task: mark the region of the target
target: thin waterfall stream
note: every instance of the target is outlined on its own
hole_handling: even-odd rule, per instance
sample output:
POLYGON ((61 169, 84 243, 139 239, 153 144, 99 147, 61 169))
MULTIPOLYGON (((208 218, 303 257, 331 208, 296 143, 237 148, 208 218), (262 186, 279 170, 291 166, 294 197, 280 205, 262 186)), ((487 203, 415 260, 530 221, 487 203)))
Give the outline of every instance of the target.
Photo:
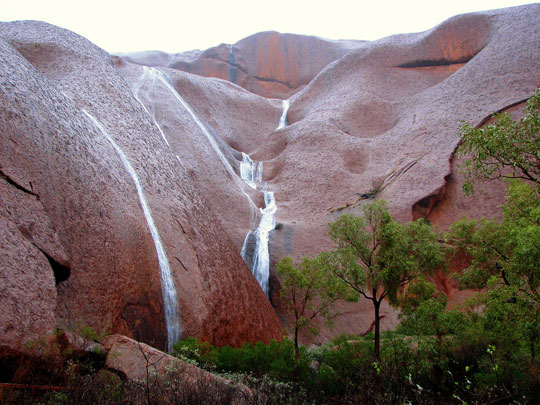
MULTIPOLYGON (((246 198, 250 206, 251 218, 250 223, 254 222, 256 207, 248 194, 244 191, 243 184, 239 179, 233 168, 223 153, 220 147, 214 137, 206 127, 206 126, 197 115, 193 109, 181 96, 174 87, 170 78, 166 73, 162 72, 157 69, 144 66, 143 69, 143 74, 139 80, 135 83, 134 90, 137 99, 143 106, 148 113, 148 109, 144 105, 138 96, 140 89, 145 78, 148 77, 159 80, 171 93, 174 97, 190 115, 197 125, 202 131, 215 152, 218 156, 227 171, 238 185, 241 191, 246 198)), ((166 139, 160 127, 155 120, 154 116, 150 114, 151 115, 165 140, 166 139)))
POLYGON ((136 187, 140 203, 154 243, 157 254, 160 271, 162 290, 163 306, 167 332, 167 350, 172 351, 174 344, 181 338, 180 321, 178 306, 177 294, 169 262, 158 232, 153 219, 150 207, 147 202, 142 185, 135 170, 129 160, 120 147, 107 132, 100 122, 85 110, 83 109, 84 113, 100 131, 113 147, 120 158, 126 170, 130 175, 136 187))
POLYGON ((283 106, 283 110, 277 129, 281 129, 286 127, 288 124, 287 116, 290 103, 288 99, 284 100, 283 100, 282 104, 283 106))
MULTIPOLYGON (((142 101, 140 97, 140 90, 146 78, 151 76, 150 71, 145 65, 143 68, 143 73, 141 77, 134 83, 133 90, 134 96, 141 105, 148 115, 152 118, 155 125, 158 129, 167 146, 171 147, 160 125, 157 123, 154 111, 150 112, 142 101)), ((152 81, 154 78, 152 75, 152 81)))
MULTIPOLYGON (((252 188, 257 189, 258 184, 262 184, 262 191, 264 195, 265 209, 260 209, 262 216, 259 225, 256 229, 247 233, 241 251, 241 255, 256 278, 264 292, 268 297, 269 291, 270 260, 269 249, 269 234, 275 227, 275 220, 274 215, 277 210, 274 193, 268 190, 267 184, 262 182, 263 162, 253 162, 248 155, 242 153, 241 174, 242 179, 252 188), (249 246, 254 240, 255 247, 251 256, 249 246)), ((283 128, 287 126, 287 113, 289 106, 289 100, 283 100, 283 111, 277 129, 283 128)))
MULTIPOLYGON (((133 90, 136 98, 143 106, 147 113, 151 116, 168 145, 167 139, 157 122, 154 115, 142 102, 139 96, 140 91, 145 79, 158 80, 173 94, 175 98, 189 114, 201 130, 225 167, 249 202, 251 213, 251 228, 246 235, 240 254, 256 278, 264 292, 268 296, 268 287, 270 260, 269 255, 269 232, 275 228, 274 215, 277 209, 273 192, 268 191, 266 182, 262 182, 263 162, 253 162, 249 156, 242 152, 242 159, 239 170, 239 177, 225 156, 213 135, 191 107, 182 97, 174 87, 170 78, 166 73, 154 68, 143 67, 143 74, 134 85, 133 90), (260 208, 261 218, 257 228, 253 229, 253 224, 255 217, 256 207, 251 198, 244 189, 243 183, 251 188, 262 192, 264 196, 265 208, 260 208)), ((289 106, 289 100, 283 100, 283 111, 277 129, 287 127, 287 113, 289 106)))
POLYGON ((275 228, 275 222, 274 215, 277 209, 273 192, 267 190, 267 184, 262 182, 263 162, 253 162, 248 155, 242 153, 243 160, 241 166, 241 178, 252 188, 257 189, 257 185, 262 185, 262 191, 264 195, 265 208, 260 210, 262 215, 258 227, 254 230, 250 230, 245 237, 241 252, 242 257, 254 275, 266 295, 268 295, 269 267, 270 261, 268 244, 270 231, 275 228), (249 249, 250 243, 255 245, 253 249, 249 249))

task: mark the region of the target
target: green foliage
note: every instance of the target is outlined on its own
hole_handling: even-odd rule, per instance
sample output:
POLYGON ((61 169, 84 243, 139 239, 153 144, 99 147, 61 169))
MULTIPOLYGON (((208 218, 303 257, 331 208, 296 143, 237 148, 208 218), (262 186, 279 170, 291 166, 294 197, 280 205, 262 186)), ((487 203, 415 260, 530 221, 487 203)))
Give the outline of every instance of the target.
POLYGON ((294 343, 296 358, 300 357, 298 339, 300 331, 305 330, 314 334, 318 332, 313 323, 318 318, 323 318, 330 322, 337 315, 333 310, 333 304, 340 299, 352 299, 357 298, 346 287, 342 282, 327 271, 324 260, 320 256, 315 258, 304 257, 296 267, 291 257, 285 257, 277 264, 276 269, 281 282, 280 296, 287 310, 294 318, 294 343))
POLYGON ((513 181, 508 186, 506 202, 502 207, 503 217, 502 221, 488 220, 462 220, 452 226, 448 240, 472 256, 472 263, 458 278, 463 287, 471 287, 487 289, 482 294, 478 294, 473 305, 483 310, 477 317, 478 328, 500 346, 502 354, 519 347, 529 352, 530 360, 534 361, 540 342, 540 248, 540 197, 535 189, 521 182, 513 181))
POLYGON ((98 342, 102 340, 110 334, 106 332, 100 334, 91 326, 84 324, 78 326, 78 332, 80 336, 87 340, 98 342))
POLYGON ((523 183, 515 181, 509 184, 506 201, 502 208, 503 214, 503 221, 487 220, 462 220, 451 226, 451 233, 446 237, 449 242, 462 249, 473 257, 472 264, 463 273, 459 279, 464 287, 484 288, 488 287, 499 288, 503 286, 512 290, 512 296, 530 305, 529 311, 536 312, 540 302, 540 268, 538 264, 540 260, 540 196, 529 186, 523 183))
POLYGON ((476 350, 470 357, 475 359, 473 376, 479 387, 499 387, 490 391, 490 395, 519 391, 529 393, 533 386, 538 389, 540 382, 538 375, 540 364, 536 357, 540 342, 540 265, 540 216, 540 196, 536 188, 517 180, 511 180, 508 185, 505 203, 502 207, 502 220, 477 220, 463 219, 452 226, 446 240, 472 257, 472 263, 457 278, 462 287, 483 289, 469 301, 468 326, 458 335, 465 346, 469 346, 475 342, 484 352, 476 350))
MULTIPOLYGON (((240 372, 253 374, 257 376, 269 375, 273 377, 279 376, 282 380, 292 380, 296 365, 295 360, 295 350, 293 342, 286 339, 282 341, 272 341, 267 344, 262 342, 252 343, 246 343, 242 346, 237 348, 229 346, 217 347, 201 341, 193 337, 189 337, 176 343, 174 347, 174 355, 189 363, 212 371, 233 373, 240 372)), ((301 369, 307 367, 300 358, 299 365, 301 369)), ((301 348, 299 352, 301 356, 305 349, 301 348)))
POLYGON ((464 123, 461 130, 463 140, 459 152, 467 157, 464 168, 468 181, 466 186, 470 191, 473 179, 509 178, 505 203, 502 207, 502 220, 479 220, 463 219, 452 225, 450 232, 446 237, 447 242, 472 257, 472 262, 457 278, 462 287, 482 289, 468 303, 467 319, 462 329, 455 331, 455 338, 450 348, 453 359, 459 363, 459 352, 470 361, 470 379, 487 398, 500 396, 515 397, 511 392, 521 392, 528 396, 540 387, 539 375, 540 363, 536 358, 540 341, 540 240, 540 88, 528 101, 523 116, 519 122, 515 122, 506 114, 497 115, 495 124, 476 129, 464 123))
POLYGON ((441 345, 444 336, 453 335, 466 327, 467 321, 464 313, 458 310, 447 310, 447 297, 442 293, 436 291, 435 285, 422 278, 420 278, 412 283, 407 291, 401 299, 401 305, 402 311, 399 317, 403 318, 399 328, 401 332, 411 335, 422 336, 435 336, 441 345))
POLYGON ((336 251, 321 254, 321 259, 328 270, 350 288, 373 303, 375 314, 375 339, 374 354, 378 359, 379 351, 379 331, 380 317, 379 310, 382 300, 387 299, 394 305, 398 305, 400 293, 403 287, 424 274, 429 274, 443 263, 443 255, 437 236, 423 219, 401 225, 392 218, 384 201, 377 200, 362 206, 362 216, 344 215, 329 224, 330 234, 336 245, 336 251))
POLYGON ((496 120, 494 124, 479 128, 475 128, 466 122, 462 123, 460 134, 463 138, 457 154, 467 157, 462 169, 468 180, 464 188, 466 192, 471 192, 473 188, 472 183, 475 179, 517 178, 532 182, 540 191, 540 88, 535 91, 528 101, 523 115, 519 122, 514 121, 509 114, 502 113, 495 116, 496 120))
POLYGON ((383 200, 377 200, 362 207, 363 216, 343 215, 336 221, 329 224, 330 234, 338 249, 331 254, 325 255, 326 263, 336 275, 357 292, 369 299, 381 299, 387 297, 393 305, 398 303, 398 295, 402 287, 422 274, 428 274, 444 262, 437 236, 423 219, 412 222, 401 224, 394 220, 389 213, 386 204, 383 200), (372 295, 372 290, 377 290, 377 295, 372 295))
POLYGON ((199 341, 196 337, 188 337, 177 342, 173 347, 173 354, 186 362, 199 367, 208 367, 208 365, 212 363, 213 347, 207 343, 199 341))
POLYGON ((240 348, 233 348, 226 346, 222 348, 216 348, 214 352, 217 369, 223 371, 247 372, 260 376, 267 374, 274 377, 280 376, 284 380, 292 380, 295 367, 294 347, 292 342, 288 340, 282 341, 273 341, 267 345, 261 342, 254 344, 247 343, 240 348))
POLYGON ((540 121, 539 117, 540 105, 540 88, 529 98, 525 111, 520 121, 514 121, 509 114, 503 113, 495 115, 496 123, 476 129, 466 122, 462 123, 460 134, 462 139, 458 154, 468 157, 462 168, 468 180, 465 186, 465 192, 473 191, 472 182, 476 179, 513 178, 523 179, 534 183, 540 188, 540 121))

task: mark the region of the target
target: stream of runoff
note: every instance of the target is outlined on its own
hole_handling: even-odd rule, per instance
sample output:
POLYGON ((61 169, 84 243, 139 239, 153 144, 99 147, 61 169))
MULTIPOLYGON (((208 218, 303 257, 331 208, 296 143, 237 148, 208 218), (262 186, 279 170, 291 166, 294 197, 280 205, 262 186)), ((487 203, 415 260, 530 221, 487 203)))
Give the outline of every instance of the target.
MULTIPOLYGON (((265 208, 260 210, 262 215, 258 227, 254 230, 250 230, 245 237, 241 252, 242 257, 254 275, 266 295, 269 295, 270 256, 269 253, 269 234, 275 227, 275 214, 277 207, 275 200, 274 193, 268 190, 267 183, 262 181, 263 162, 253 162, 249 156, 242 152, 242 160, 240 168, 241 177, 247 185, 255 189, 260 188, 263 192, 265 204, 265 208)), ((283 111, 277 129, 285 128, 287 125, 287 114, 289 106, 289 100, 283 100, 283 111)))
POLYGON ((288 125, 287 117, 289 106, 290 104, 288 98, 287 100, 283 100, 282 104, 283 108, 283 111, 277 128, 278 130, 284 128, 288 125))
POLYGON ((173 346, 181 337, 180 322, 178 306, 177 294, 169 261, 153 219, 150 207, 147 202, 142 185, 135 170, 129 160, 120 147, 107 132, 100 122, 85 110, 82 110, 113 147, 133 181, 136 188, 141 206, 152 237, 157 254, 160 271, 162 291, 163 306, 167 332, 167 348, 169 352, 173 350, 173 346))
POLYGON ((267 184, 262 182, 263 162, 253 162, 248 155, 242 153, 243 160, 242 160, 240 173, 242 178, 246 184, 255 189, 260 187, 264 196, 265 208, 260 210, 261 214, 261 219, 257 228, 248 232, 245 238, 241 251, 241 256, 249 267, 266 295, 268 296, 269 268, 270 261, 269 252, 269 234, 275 227, 275 222, 274 215, 277 209, 273 192, 267 190, 267 184))
MULTIPOLYGON (((167 145, 169 145, 168 141, 156 120, 154 114, 151 114, 140 98, 140 90, 145 80, 152 80, 152 84, 156 80, 162 84, 173 96, 176 100, 190 115, 193 120, 201 130, 217 155, 225 168, 237 184, 240 190, 244 195, 250 207, 251 218, 250 223, 254 222, 256 215, 255 216, 256 207, 248 194, 244 191, 242 183, 235 172, 233 168, 225 156, 216 140, 188 102, 181 96, 175 88, 169 75, 155 68, 144 66, 142 75, 134 85, 133 89, 135 97, 154 121, 167 145)), ((179 157, 176 158, 180 161, 179 157)))
MULTIPOLYGON (((247 154, 241 152, 242 158, 239 169, 239 176, 223 153, 217 140, 191 106, 179 93, 174 86, 172 80, 166 73, 154 68, 143 67, 143 74, 133 86, 134 95, 154 121, 166 143, 169 144, 165 135, 155 119, 152 108, 148 108, 143 104, 140 95, 141 88, 145 80, 159 81, 167 88, 178 102, 188 113, 200 129, 226 169, 238 185, 250 204, 251 216, 251 227, 246 236, 240 253, 260 285, 263 291, 268 295, 269 270, 270 265, 269 248, 269 234, 275 227, 274 215, 277 209, 274 193, 268 190, 267 184, 262 181, 263 162, 253 162, 247 154), (261 217, 258 226, 254 229, 254 223, 256 208, 251 198, 246 192, 243 184, 255 190, 262 191, 266 207, 259 209, 261 217)), ((283 111, 279 121, 277 129, 287 127, 287 113, 289 106, 289 100, 283 100, 283 111)))

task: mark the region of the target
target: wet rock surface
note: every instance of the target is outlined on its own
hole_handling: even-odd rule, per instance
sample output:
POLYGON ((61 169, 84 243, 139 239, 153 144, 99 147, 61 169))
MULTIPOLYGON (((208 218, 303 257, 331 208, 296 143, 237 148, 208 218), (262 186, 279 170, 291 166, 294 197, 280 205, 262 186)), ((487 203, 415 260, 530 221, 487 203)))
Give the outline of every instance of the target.
MULTIPOLYGON (((283 227, 270 233, 270 256, 273 263, 288 254, 297 258, 331 248, 326 224, 344 213, 356 213, 361 205, 376 197, 388 200, 392 214, 401 222, 425 216, 442 231, 462 216, 496 216, 503 197, 504 185, 488 186, 472 200, 461 195, 461 179, 454 153, 459 141, 458 130, 462 119, 479 126, 493 113, 523 102, 540 82, 540 5, 533 5, 457 16, 426 32, 393 36, 372 42, 326 45, 274 33, 257 34, 229 47, 224 44, 204 52, 192 52, 184 65, 169 54, 150 52, 143 55, 112 57, 73 33, 41 23, 12 23, 0 25, 2 59, 0 105, 2 131, 0 188, 12 190, 1 196, 3 226, 0 234, 9 249, 2 253, 3 267, 30 283, 19 294, 5 275, 1 292, 10 302, 7 319, 18 319, 18 299, 39 286, 46 291, 27 310, 41 315, 4 338, 9 345, 22 340, 22 330, 49 330, 56 323, 73 325, 81 321, 115 333, 144 334, 142 341, 164 347, 159 273, 155 250, 132 182, 112 148, 80 110, 84 108, 97 118, 130 158, 141 179, 176 279, 183 332, 220 344, 279 337, 281 328, 276 314, 239 255, 244 236, 258 224, 263 194, 237 182, 242 151, 264 164, 263 179, 276 196, 276 221, 283 227), (221 158, 191 115, 177 103, 171 91, 157 81, 141 80, 144 65, 156 67, 169 76, 172 87, 192 108, 219 147, 221 158), (287 127, 276 130, 282 110, 281 100, 261 97, 291 98, 287 127), (49 258, 69 270, 69 277, 57 283, 49 258), (251 80, 257 76, 293 83, 293 90, 268 82, 251 80), (248 74, 238 68, 232 75, 230 55, 248 74), (18 201, 28 201, 31 216, 18 201), (133 96, 139 83, 139 101, 133 96), (293 62, 282 62, 297 54, 293 62)), ((320 342, 340 333, 366 333, 372 323, 371 304, 364 300, 357 304, 341 304, 333 331, 321 325, 320 342)), ((280 281, 271 275, 270 295, 282 322, 289 324, 276 297, 280 281)), ((436 282, 456 303, 465 298, 443 277, 436 282)), ((397 325, 397 311, 384 307, 383 328, 397 325)), ((454 268, 466 265, 466 258, 456 258, 454 268)), ((2 320, 4 329, 14 322, 2 320)))
POLYGON ((114 150, 96 126, 82 112, 83 108, 94 116, 122 149, 139 176, 171 266, 178 293, 182 332, 185 336, 195 335, 218 344, 240 344, 247 340, 268 340, 281 337, 281 327, 269 303, 240 257, 237 250, 201 197, 197 189, 123 79, 115 70, 109 55, 78 35, 44 23, 19 22, 0 24, 0 50, 2 54, 0 97, 1 153, 2 187, 24 196, 18 197, 2 193, 2 237, 6 242, 2 255, 2 296, 8 310, 2 317, 2 329, 15 331, 2 334, 2 344, 20 346, 39 333, 46 335, 57 325, 71 330, 84 323, 100 330, 137 336, 156 347, 165 347, 165 338, 160 277, 155 248, 132 180, 114 150), (69 268, 69 276, 55 286, 54 272, 48 257, 69 268))

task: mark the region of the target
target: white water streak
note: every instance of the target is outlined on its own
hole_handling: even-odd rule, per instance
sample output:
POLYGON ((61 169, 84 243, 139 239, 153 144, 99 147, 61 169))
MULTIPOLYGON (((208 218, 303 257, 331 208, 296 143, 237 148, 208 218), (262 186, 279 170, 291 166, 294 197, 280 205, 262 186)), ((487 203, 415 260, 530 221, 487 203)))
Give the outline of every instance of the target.
MULTIPOLYGON (((190 105, 179 94, 174 87, 169 76, 155 68, 149 68, 145 66, 144 69, 150 77, 157 78, 160 82, 164 84, 168 90, 172 93, 175 98, 184 108, 189 114, 204 134, 210 144, 220 159, 225 168, 235 181, 246 198, 250 207, 251 217, 250 222, 252 225, 256 218, 255 214, 256 210, 256 207, 248 194, 244 191, 244 187, 242 183, 239 179, 233 168, 221 150, 217 142, 190 105)), ((144 80, 144 73, 143 76, 139 81, 144 80)))
POLYGON ((100 131, 114 148, 117 154, 120 158, 126 170, 132 178, 135 184, 139 199, 156 249, 160 271, 162 288, 163 303, 167 332, 167 347, 169 351, 172 351, 173 346, 181 337, 177 295, 170 265, 152 216, 150 208, 145 197, 143 188, 140 182, 136 172, 127 157, 119 146, 107 132, 103 126, 90 114, 86 110, 81 110, 88 116, 92 122, 100 131))
MULTIPOLYGON (((241 254, 264 291, 268 296, 269 262, 269 251, 268 244, 270 231, 275 228, 274 214, 277 209, 273 192, 266 191, 266 183, 263 189, 265 204, 265 208, 260 210, 262 216, 257 228, 247 234, 242 247, 241 254), (248 264, 247 247, 249 237, 254 237, 256 242, 252 260, 248 264)), ((256 208, 252 200, 244 190, 242 183, 229 162, 224 155, 217 142, 189 104, 180 95, 174 87, 168 75, 154 68, 144 67, 144 73, 133 88, 137 96, 144 81, 148 77, 156 78, 164 84, 189 114, 202 131, 227 170, 248 200, 252 214, 251 223, 255 220, 254 212, 256 208)), ((240 177, 250 188, 257 189, 257 184, 262 184, 262 178, 263 162, 253 162, 247 154, 242 153, 242 161, 240 165, 240 177)), ((280 125, 287 126, 286 119, 288 104, 288 100, 283 101, 284 112, 280 121, 280 125)), ((136 96, 141 104, 141 100, 136 96)))
MULTIPOLYGON (((148 68, 144 65, 142 75, 133 86, 133 91, 134 95, 137 100, 142 106, 149 116, 151 116, 162 137, 168 146, 171 147, 161 127, 157 122, 155 116, 155 112, 150 113, 142 101, 139 96, 140 89, 145 80, 148 75, 148 68)), ((152 82, 154 79, 152 76, 152 82)))
POLYGON ((262 179, 263 162, 253 162, 250 157, 246 154, 242 152, 242 161, 240 165, 240 175, 244 182, 252 188, 255 189, 257 188, 257 183, 261 183, 262 179))
MULTIPOLYGON (((260 209, 262 216, 259 225, 256 230, 248 232, 245 238, 241 251, 241 255, 254 275, 266 295, 269 293, 268 288, 270 264, 269 249, 269 234, 275 227, 275 222, 274 215, 277 209, 273 192, 267 191, 267 186, 264 182, 263 190, 265 205, 265 209, 260 209), (248 250, 250 241, 255 238, 255 245, 252 258, 250 259, 248 250)), ((262 178, 263 162, 254 163, 247 154, 242 153, 242 160, 240 173, 243 180, 251 187, 256 189, 258 184, 262 184, 262 178)))
POLYGON ((154 68, 149 68, 145 67, 146 71, 148 71, 151 77, 155 77, 163 83, 188 112, 199 127, 203 132, 209 142, 218 155, 223 164, 229 173, 230 173, 235 177, 237 176, 229 162, 223 154, 219 146, 214 138, 189 104, 181 97, 172 84, 169 77, 162 72, 154 68))
POLYGON ((275 227, 275 222, 274 215, 277 209, 273 192, 267 191, 265 186, 264 192, 265 208, 261 210, 262 215, 261 220, 257 229, 247 234, 242 248, 241 255, 248 265, 267 296, 269 292, 268 287, 270 262, 269 251, 269 234, 275 227), (248 242, 251 237, 255 238, 256 242, 251 265, 247 261, 247 254, 248 242))
POLYGON ((282 104, 283 108, 283 110, 277 129, 281 129, 284 128, 288 125, 287 116, 288 111, 289 107, 289 100, 283 100, 282 104))

